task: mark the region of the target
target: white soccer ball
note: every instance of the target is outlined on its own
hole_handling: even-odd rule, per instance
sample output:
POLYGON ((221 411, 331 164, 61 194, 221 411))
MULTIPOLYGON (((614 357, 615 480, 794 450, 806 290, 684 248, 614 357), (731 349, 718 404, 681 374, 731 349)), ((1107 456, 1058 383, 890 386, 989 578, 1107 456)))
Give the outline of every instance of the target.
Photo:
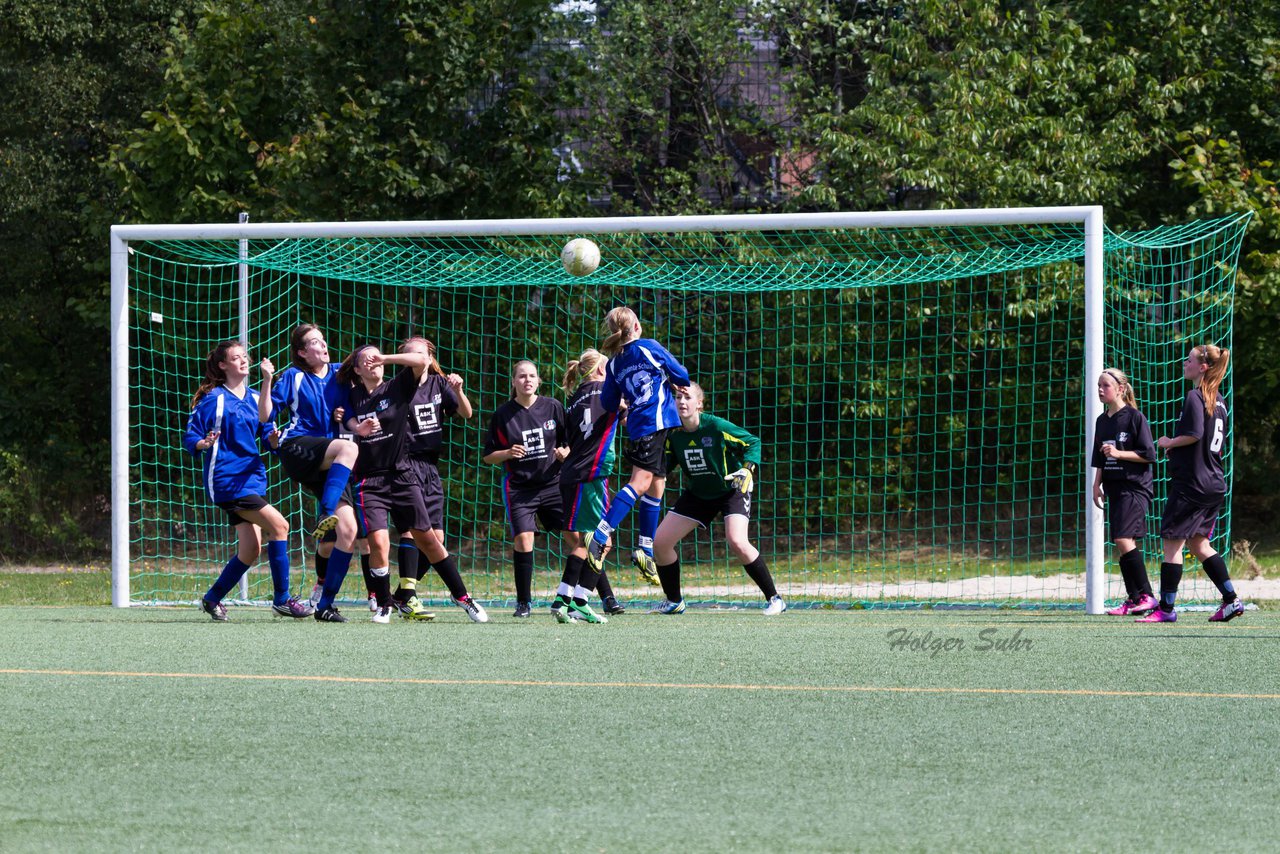
POLYGON ((561 251, 561 258, 562 264, 567 272, 574 276, 587 276, 598 268, 601 258, 599 247, 592 240, 584 238, 577 238, 568 242, 561 251))

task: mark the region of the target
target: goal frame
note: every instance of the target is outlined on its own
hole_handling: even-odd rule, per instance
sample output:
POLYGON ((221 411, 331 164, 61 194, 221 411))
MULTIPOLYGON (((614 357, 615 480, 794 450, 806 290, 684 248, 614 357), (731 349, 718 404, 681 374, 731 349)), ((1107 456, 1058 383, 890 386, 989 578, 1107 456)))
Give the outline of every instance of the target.
MULTIPOLYGON (((846 229, 1082 224, 1083 232, 1085 311, 1085 378, 1096 377, 1103 370, 1105 293, 1104 288, 1104 213, 1101 205, 910 211, 626 217, 545 218, 429 221, 282 223, 248 223, 243 215, 238 224, 113 225, 110 231, 111 285, 110 312, 111 346, 111 490, 112 606, 124 608, 130 606, 129 451, 130 418, 128 245, 132 241, 369 238, 462 237, 466 236, 599 235, 646 232, 720 232, 846 229)), ((1103 513, 1088 497, 1094 426, 1102 408, 1090 381, 1083 384, 1084 456, 1081 462, 1081 502, 1085 515, 1085 613, 1102 614, 1105 593, 1103 513)), ((241 339, 247 335, 247 292, 241 287, 241 339)), ((241 267, 242 283, 247 268, 241 267)))

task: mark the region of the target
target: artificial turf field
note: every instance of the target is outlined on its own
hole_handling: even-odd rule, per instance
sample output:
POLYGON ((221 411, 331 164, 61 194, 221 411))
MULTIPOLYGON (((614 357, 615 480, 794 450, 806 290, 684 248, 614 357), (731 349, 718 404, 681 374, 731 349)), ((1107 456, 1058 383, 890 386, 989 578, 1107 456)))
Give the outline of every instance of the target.
POLYGON ((450 851, 1011 850, 1276 850, 1280 827, 1280 612, 1254 611, 1227 625, 1206 623, 1208 613, 1184 613, 1176 625, 1136 625, 1128 620, 1059 612, 843 612, 793 610, 773 620, 751 610, 699 611, 668 617, 629 612, 604 626, 558 625, 544 611, 522 622, 495 608, 489 625, 472 625, 457 608, 443 608, 435 623, 373 625, 354 607, 349 625, 285 622, 258 608, 232 608, 230 623, 214 624, 193 608, 0 608, 0 850, 361 850, 395 848, 450 851), (890 646, 908 638, 927 640, 922 650, 890 646), (1005 650, 983 649, 992 640, 1018 643, 1005 650))

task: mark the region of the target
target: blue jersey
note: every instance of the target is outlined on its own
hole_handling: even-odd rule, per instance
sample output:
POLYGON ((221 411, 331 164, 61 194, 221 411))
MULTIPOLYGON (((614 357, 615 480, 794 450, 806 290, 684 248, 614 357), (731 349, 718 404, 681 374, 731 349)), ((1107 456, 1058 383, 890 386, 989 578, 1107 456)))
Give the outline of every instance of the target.
POLYGON ((628 405, 627 420, 627 435, 634 440, 680 424, 675 403, 668 381, 679 386, 689 385, 690 379, 687 370, 661 345, 651 339, 638 339, 627 344, 608 362, 600 398, 601 403, 607 411, 617 411, 620 399, 625 398, 628 405))
POLYGON ((258 393, 248 389, 243 399, 237 397, 222 386, 217 386, 202 397, 189 417, 183 444, 190 454, 203 456, 203 479, 206 492, 213 503, 227 502, 248 495, 265 495, 267 488, 266 470, 259 453, 258 439, 267 436, 269 425, 258 422, 258 393), (196 449, 196 443, 204 439, 213 430, 220 434, 210 447, 202 451, 196 449))
POLYGON ((287 368, 276 377, 272 389, 273 421, 278 410, 283 409, 288 411, 288 421, 279 428, 280 441, 305 436, 328 438, 336 436, 340 428, 333 419, 334 408, 339 405, 340 393, 336 380, 339 364, 329 364, 323 377, 294 366, 287 368))

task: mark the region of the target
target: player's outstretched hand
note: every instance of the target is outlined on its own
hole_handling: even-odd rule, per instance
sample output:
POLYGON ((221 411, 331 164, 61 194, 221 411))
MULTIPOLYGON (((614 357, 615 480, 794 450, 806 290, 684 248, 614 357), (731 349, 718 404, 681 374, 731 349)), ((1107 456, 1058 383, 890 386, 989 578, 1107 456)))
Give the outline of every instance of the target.
POLYGON ((752 492, 754 486, 753 479, 753 474, 749 468, 743 467, 723 478, 734 488, 744 494, 748 494, 752 492))
POLYGON ((271 380, 273 377, 275 369, 273 363, 268 359, 264 358, 258 366, 264 380, 271 380))

